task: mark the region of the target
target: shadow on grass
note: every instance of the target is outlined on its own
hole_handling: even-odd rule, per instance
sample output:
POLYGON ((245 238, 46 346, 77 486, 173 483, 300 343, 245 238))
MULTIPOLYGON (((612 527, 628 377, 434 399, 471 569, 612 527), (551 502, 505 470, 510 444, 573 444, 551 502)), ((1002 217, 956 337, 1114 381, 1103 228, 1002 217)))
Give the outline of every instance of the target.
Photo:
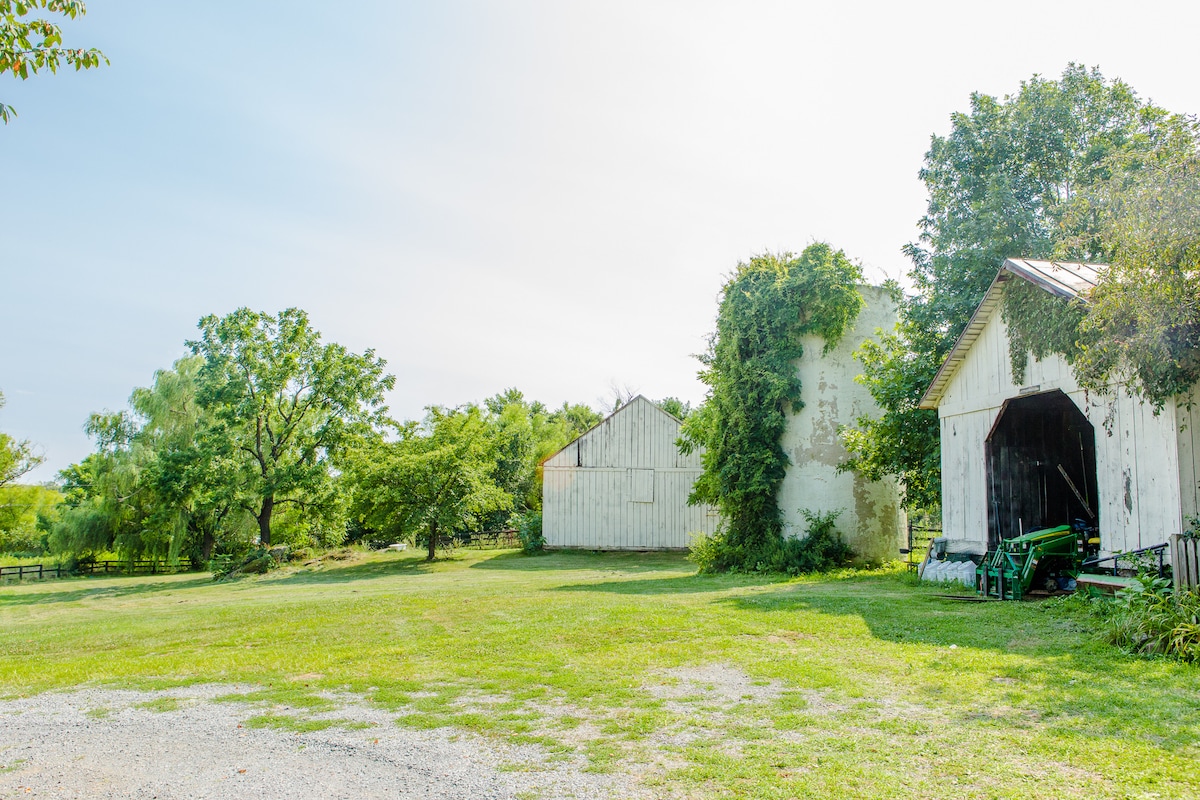
POLYGON ((210 573, 197 573, 196 577, 183 580, 171 580, 147 576, 121 576, 87 577, 37 584, 38 591, 16 592, 0 594, 0 607, 24 606, 97 600, 148 595, 160 592, 172 592, 211 586, 213 582, 210 573), (103 580, 105 585, 95 585, 103 580))
POLYGON ((826 584, 795 584, 746 596, 713 599, 712 603, 746 612, 760 612, 778 620, 779 612, 815 612, 828 618, 827 628, 865 623, 874 638, 894 643, 932 646, 936 680, 922 679, 925 690, 935 697, 947 691, 979 697, 978 706, 960 715, 964 721, 985 725, 997 722, 1015 707, 1025 707, 1046 724, 1069 726, 1075 735, 1118 738, 1133 735, 1153 739, 1166 749, 1193 747, 1200 742, 1200 669, 1178 662, 1129 656, 1101 641, 1097 624, 1082 611, 1047 601, 965 603, 940 597, 891 577, 867 577, 856 583, 826 584), (984 668, 977 665, 971 651, 988 651, 1004 656, 984 668))
POLYGON ((749 586, 766 585, 787 579, 780 577, 773 581, 770 577, 689 575, 646 579, 624 580, 569 584, 556 587, 552 591, 571 592, 595 592, 628 595, 649 595, 713 593, 749 586))
POLYGON ((635 574, 668 570, 691 569, 691 565, 686 561, 686 554, 669 552, 606 552, 584 551, 556 551, 533 555, 509 551, 472 564, 471 569, 524 571, 529 572, 544 572, 568 570, 606 570, 635 574))
POLYGON ((319 570, 301 570, 288 575, 269 579, 270 585, 287 584, 297 584, 304 585, 344 583, 377 578, 404 575, 417 575, 430 572, 438 562, 431 563, 419 558, 404 557, 394 559, 344 563, 337 562, 327 563, 319 570))

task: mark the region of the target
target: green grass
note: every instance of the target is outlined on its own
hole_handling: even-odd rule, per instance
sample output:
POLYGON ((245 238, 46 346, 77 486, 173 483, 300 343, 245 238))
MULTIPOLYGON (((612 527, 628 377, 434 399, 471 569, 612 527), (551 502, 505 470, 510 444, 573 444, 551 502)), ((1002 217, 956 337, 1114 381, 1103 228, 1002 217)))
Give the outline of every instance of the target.
POLYGON ((571 753, 593 771, 637 771, 651 787, 695 797, 774 798, 803 797, 1179 797, 1200 795, 1200 669, 1170 661, 1133 659, 1097 641, 1085 616, 1057 602, 961 604, 888 571, 788 580, 748 576, 698 576, 679 555, 563 553, 530 558, 514 553, 475 552, 427 565, 415 554, 379 554, 354 562, 215 585, 207 575, 94 578, 0 587, 0 694, 10 697, 83 685, 162 688, 205 682, 251 684, 224 699, 247 703, 248 722, 300 732, 335 723, 338 692, 351 692, 397 713, 399 723, 418 728, 445 726, 547 747, 556 758, 571 753))

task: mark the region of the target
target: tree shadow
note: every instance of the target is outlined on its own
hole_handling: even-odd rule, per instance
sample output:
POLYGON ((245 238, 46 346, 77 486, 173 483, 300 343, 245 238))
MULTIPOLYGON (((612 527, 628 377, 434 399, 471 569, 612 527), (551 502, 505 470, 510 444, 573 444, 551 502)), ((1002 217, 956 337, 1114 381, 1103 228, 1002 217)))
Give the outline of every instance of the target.
POLYGON ((12 607, 111 599, 194 589, 214 584, 209 573, 199 573, 193 578, 182 580, 171 580, 163 576, 88 576, 66 579, 69 583, 62 581, 48 581, 28 586, 39 590, 15 593, 7 592, 0 594, 0 607, 12 607), (84 583, 106 581, 105 585, 84 586, 84 583))
POLYGON ((828 630, 865 623, 874 638, 902 645, 922 645, 935 648, 928 656, 937 667, 934 681, 922 676, 918 689, 934 700, 947 692, 963 698, 977 698, 977 705, 958 711, 958 720, 976 725, 1007 724, 1027 711, 1047 725, 1070 724, 1074 733, 1117 741, 1126 736, 1153 737, 1167 750, 1195 747, 1200 740, 1200 669, 1183 663, 1132 657, 1100 641, 1098 628, 1083 615, 1043 601, 997 601, 966 603, 928 593, 892 578, 865 578, 856 586, 817 583, 793 584, 745 596, 713 598, 712 603, 777 619, 793 612, 814 612, 828 618, 828 630), (982 650, 1013 657, 980 668, 971 653, 982 650))
POLYGON ((326 563, 319 569, 303 569, 284 575, 268 579, 271 585, 285 584, 306 585, 343 583, 402 575, 417 575, 427 573, 437 562, 428 562, 421 558, 401 557, 394 559, 359 562, 340 562, 326 563))
MULTIPOLYGON (((630 595, 696 594, 722 592, 731 589, 749 586, 768 585, 773 582, 770 578, 759 576, 715 576, 694 574, 690 575, 628 580, 602 581, 597 582, 566 584, 554 587, 553 591, 570 592, 595 592, 630 595)), ((778 581, 787 580, 781 576, 778 581)))
POLYGON ((670 552, 614 552, 592 551, 555 551, 532 555, 517 551, 508 551, 471 565, 471 569, 537 572, 573 570, 607 570, 634 574, 690 568, 685 554, 670 552))

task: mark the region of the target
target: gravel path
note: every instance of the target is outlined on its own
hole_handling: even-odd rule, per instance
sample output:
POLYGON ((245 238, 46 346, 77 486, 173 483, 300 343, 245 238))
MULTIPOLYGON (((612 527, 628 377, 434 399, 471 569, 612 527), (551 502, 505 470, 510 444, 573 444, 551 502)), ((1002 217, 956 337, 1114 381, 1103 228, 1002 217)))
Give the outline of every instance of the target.
POLYGON ((208 685, 147 692, 90 689, 0 702, 0 797, 111 798, 415 798, 452 798, 534 800, 648 797, 629 775, 585 773, 583 759, 549 760, 541 747, 511 745, 446 729, 419 731, 398 726, 393 715, 349 698, 327 717, 371 726, 355 729, 342 726, 300 734, 273 728, 243 728, 244 720, 272 709, 212 701, 217 696, 258 688, 208 685))

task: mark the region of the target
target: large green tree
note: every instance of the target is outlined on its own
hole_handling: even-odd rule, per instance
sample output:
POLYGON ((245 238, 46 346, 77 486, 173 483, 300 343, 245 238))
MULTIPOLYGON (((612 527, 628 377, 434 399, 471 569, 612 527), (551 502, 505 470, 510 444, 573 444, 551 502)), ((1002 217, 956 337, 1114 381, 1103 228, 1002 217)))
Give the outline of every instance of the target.
POLYGON ((703 472, 694 485, 691 501, 713 504, 720 509, 726 525, 722 541, 729 553, 715 568, 752 567, 782 542, 782 521, 776 498, 789 461, 780 443, 790 411, 803 407, 802 390, 794 364, 803 353, 802 337, 808 333, 823 338, 826 350, 836 344, 855 319, 864 302, 857 288, 862 271, 840 251, 820 242, 809 246, 798 257, 788 253, 758 255, 739 265, 722 290, 716 331, 704 356, 701 378, 709 388, 704 404, 685 419, 681 444, 687 450, 703 447, 703 472))
POLYGON ((231 464, 230 479, 236 482, 236 492, 257 520, 261 545, 271 545, 273 517, 278 506, 290 506, 314 520, 328 520, 341 502, 333 474, 338 460, 353 439, 374 436, 386 420, 383 393, 394 385, 394 377, 384 373, 385 363, 370 350, 358 355, 335 343, 324 344, 303 310, 292 308, 273 315, 242 308, 224 317, 208 316, 199 321, 200 337, 188 343, 194 354, 205 359, 197 375, 197 404, 213 418, 205 433, 208 456, 231 464))
POLYGON ((513 508, 513 495, 497 483, 497 464, 502 461, 505 436, 489 423, 484 411, 475 405, 457 409, 430 407, 423 422, 403 425, 396 440, 368 445, 354 461, 349 475, 355 487, 355 511, 368 527, 392 537, 412 540, 425 539, 428 560, 434 560, 440 537, 477 527, 488 514, 513 508))
POLYGON ((1035 77, 1021 84, 1019 92, 1001 99, 979 93, 971 95, 970 112, 953 114, 951 133, 933 138, 920 175, 928 191, 927 213, 920 220, 921 239, 905 248, 913 264, 909 275, 916 294, 901 302, 898 330, 861 350, 865 382, 883 412, 879 418, 860 418, 856 428, 843 432, 851 457, 847 465, 873 479, 892 474, 901 478, 911 507, 932 508, 940 504, 940 453, 937 414, 917 408, 920 398, 1006 257, 1046 258, 1057 254, 1092 260, 1104 256, 1095 216, 1077 213, 1079 195, 1109 177, 1113 154, 1152 151, 1171 119, 1165 111, 1139 98, 1126 83, 1106 80, 1097 70, 1070 64, 1058 80, 1035 77))
MULTIPOLYGON (((57 23, 45 17, 31 17, 31 13, 40 10, 71 19, 86 14, 86 4, 80 0, 0 0, 0 73, 7 73, 24 80, 44 69, 54 73, 63 65, 79 70, 96 67, 102 63, 109 64, 108 59, 97 49, 64 48, 61 28, 57 23)), ((7 124, 17 112, 10 106, 0 102, 0 120, 7 124)))

